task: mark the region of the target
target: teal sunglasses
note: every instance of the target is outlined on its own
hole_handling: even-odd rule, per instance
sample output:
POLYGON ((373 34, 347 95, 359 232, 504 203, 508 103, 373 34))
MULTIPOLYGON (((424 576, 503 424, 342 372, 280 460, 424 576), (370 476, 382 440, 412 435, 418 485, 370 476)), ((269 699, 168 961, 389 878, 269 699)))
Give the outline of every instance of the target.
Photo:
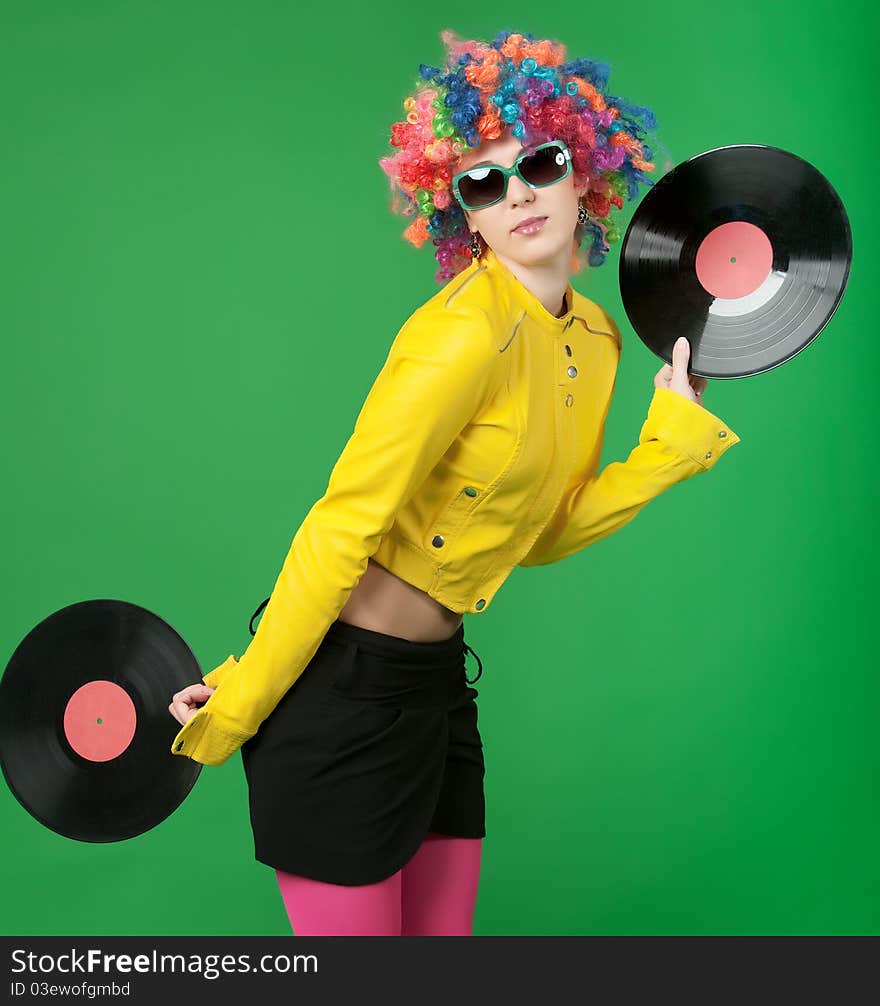
POLYGON ((502 201, 506 195, 509 177, 515 173, 524 183, 532 188, 545 187, 563 179, 571 173, 572 167, 571 154, 566 145, 559 141, 550 141, 524 151, 509 168, 494 164, 480 165, 454 175, 452 182, 453 192, 463 209, 472 211, 488 207, 502 201))

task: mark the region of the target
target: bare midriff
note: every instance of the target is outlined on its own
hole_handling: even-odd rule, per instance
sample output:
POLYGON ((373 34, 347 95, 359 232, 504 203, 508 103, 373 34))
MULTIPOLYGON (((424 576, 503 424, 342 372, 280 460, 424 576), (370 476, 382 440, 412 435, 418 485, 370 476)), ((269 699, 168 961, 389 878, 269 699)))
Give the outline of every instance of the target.
POLYGON ((338 616, 339 621, 417 642, 439 641, 450 638, 462 623, 462 615, 446 608, 425 592, 401 579, 370 558, 366 569, 338 616))

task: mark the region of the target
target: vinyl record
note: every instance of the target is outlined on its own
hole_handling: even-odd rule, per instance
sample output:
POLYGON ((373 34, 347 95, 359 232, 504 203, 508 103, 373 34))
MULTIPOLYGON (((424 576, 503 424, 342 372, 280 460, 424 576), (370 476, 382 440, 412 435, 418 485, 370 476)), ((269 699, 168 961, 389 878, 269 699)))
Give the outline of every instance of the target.
POLYGON ((690 373, 707 378, 737 378, 762 373, 787 362, 816 338, 836 311, 849 277, 852 249, 850 225, 843 204, 828 180, 806 160, 779 148, 761 145, 731 145, 703 152, 675 167, 649 190, 631 220, 622 243, 619 273, 622 301, 630 323, 644 343, 657 355, 671 364, 673 343, 684 334, 691 344, 690 373))
POLYGON ((198 762, 170 754, 170 746, 180 726, 167 710, 173 692, 202 679, 199 664, 184 640, 168 623, 144 608, 122 601, 101 599, 75 603, 56 612, 35 626, 16 648, 0 681, 0 765, 13 794, 32 816, 59 835, 86 842, 109 842, 130 838, 148 830, 169 816, 190 792, 202 768, 198 762))

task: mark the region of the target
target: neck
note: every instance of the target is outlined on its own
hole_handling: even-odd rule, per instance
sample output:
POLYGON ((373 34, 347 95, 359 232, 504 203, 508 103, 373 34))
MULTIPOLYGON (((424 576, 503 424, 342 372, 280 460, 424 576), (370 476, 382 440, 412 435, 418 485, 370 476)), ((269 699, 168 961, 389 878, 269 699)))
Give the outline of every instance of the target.
POLYGON ((569 278, 570 254, 567 248, 562 248, 554 258, 532 265, 524 265, 496 252, 496 256, 507 268, 541 303, 550 314, 558 318, 565 313, 566 307, 564 300, 569 278))

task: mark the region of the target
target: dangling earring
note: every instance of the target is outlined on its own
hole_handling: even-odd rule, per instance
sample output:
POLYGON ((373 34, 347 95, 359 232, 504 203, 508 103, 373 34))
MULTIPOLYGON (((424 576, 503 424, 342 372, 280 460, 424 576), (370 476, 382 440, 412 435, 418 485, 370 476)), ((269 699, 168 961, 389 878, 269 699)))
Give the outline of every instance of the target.
POLYGON ((579 203, 577 215, 577 220, 579 225, 584 226, 589 221, 589 216, 586 207, 581 203, 579 203))
POLYGON ((479 258, 481 251, 481 247, 477 239, 477 235, 476 232, 472 234, 472 239, 470 247, 471 254, 473 259, 479 258))

